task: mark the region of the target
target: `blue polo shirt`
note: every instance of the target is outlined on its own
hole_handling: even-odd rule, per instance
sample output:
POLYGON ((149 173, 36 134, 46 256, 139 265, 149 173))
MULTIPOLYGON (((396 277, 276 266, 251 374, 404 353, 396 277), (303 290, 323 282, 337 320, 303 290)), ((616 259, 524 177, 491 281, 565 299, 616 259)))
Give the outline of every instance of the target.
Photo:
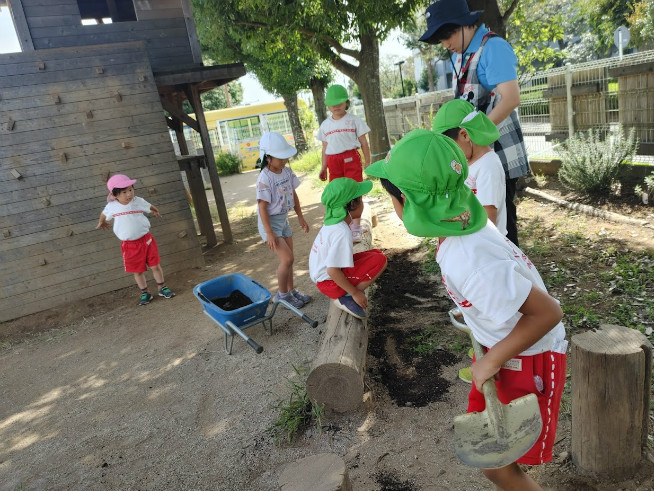
MULTIPOLYGON (((500 37, 491 37, 486 43, 480 59, 477 66, 477 76, 480 82, 487 90, 491 90, 500 83, 517 79, 517 58, 510 44, 504 39, 500 37)), ((479 49, 484 35, 488 33, 489 29, 483 23, 479 27, 464 54, 464 67, 469 57, 479 49)), ((457 53, 452 55, 452 62, 456 63, 457 53)))

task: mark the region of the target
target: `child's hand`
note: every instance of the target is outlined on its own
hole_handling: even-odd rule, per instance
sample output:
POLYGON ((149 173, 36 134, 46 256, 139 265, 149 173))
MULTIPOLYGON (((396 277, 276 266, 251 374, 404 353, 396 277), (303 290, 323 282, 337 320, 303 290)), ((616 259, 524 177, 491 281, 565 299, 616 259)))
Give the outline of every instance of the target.
POLYGON ((299 222, 302 229, 307 233, 309 232, 310 228, 310 227, 306 221, 303 217, 299 217, 299 222))
POLYGON ((151 205, 151 206, 150 210, 152 214, 156 217, 160 218, 161 216, 160 212, 159 211, 155 206, 151 205))
POLYGON ((472 364, 471 369, 473 381, 477 389, 481 392, 483 383, 487 380, 493 378, 499 371, 501 367, 494 365, 490 357, 486 356, 477 361, 472 364))
POLYGON ((363 291, 359 290, 358 289, 356 293, 352 295, 352 297, 358 305, 365 309, 368 305, 368 301, 366 296, 363 291))
POLYGON ((97 223, 96 229, 109 229, 110 227, 109 223, 105 221, 101 221, 97 223))
POLYGON ((271 251, 276 252, 276 246, 277 248, 276 241, 277 237, 272 233, 267 233, 266 236, 266 243, 271 251))
POLYGON ((322 181, 326 181, 327 179, 327 170, 326 168, 321 170, 319 174, 319 179, 322 181))

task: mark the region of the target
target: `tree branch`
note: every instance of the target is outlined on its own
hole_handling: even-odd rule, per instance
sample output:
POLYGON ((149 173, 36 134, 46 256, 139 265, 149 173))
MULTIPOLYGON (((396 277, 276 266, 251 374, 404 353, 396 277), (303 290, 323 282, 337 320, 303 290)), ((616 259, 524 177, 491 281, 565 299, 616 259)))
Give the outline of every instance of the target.
POLYGON ((520 0, 513 0, 508 8, 504 13, 502 16, 503 21, 504 25, 506 25, 510 16, 511 16, 513 12, 517 7, 519 3, 520 0))

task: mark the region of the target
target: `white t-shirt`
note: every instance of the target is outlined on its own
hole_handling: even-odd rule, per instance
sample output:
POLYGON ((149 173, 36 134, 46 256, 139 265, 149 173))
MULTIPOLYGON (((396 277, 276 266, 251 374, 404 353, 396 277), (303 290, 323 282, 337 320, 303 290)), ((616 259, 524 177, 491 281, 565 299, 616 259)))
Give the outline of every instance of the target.
MULTIPOLYGON (((500 234, 489 219, 488 225, 479 231, 469 235, 449 237, 442 242, 435 256, 442 273, 442 279, 450 296, 461 309, 466 323, 479 343, 490 348, 510 333, 522 315, 519 310, 527 298, 533 285, 546 291, 545 285, 535 267, 524 253, 508 239, 500 234)), ((564 354, 567 346, 565 339, 565 329, 562 323, 558 323, 554 328, 520 355, 532 355, 551 350, 564 354)))
POLYGON ((347 113, 341 118, 336 120, 331 116, 321 123, 316 139, 327 143, 325 154, 332 155, 343 153, 343 152, 362 147, 358 138, 370 132, 370 129, 365 122, 356 116, 347 113))
POLYGON ((469 166, 469 174, 465 184, 471 189, 483 206, 495 206, 497 209, 497 221, 496 226, 502 235, 507 235, 506 188, 505 173, 498 155, 491 150, 469 166))
POLYGON ((148 219, 143 213, 150 213, 151 204, 140 197, 135 196, 127 205, 123 205, 117 201, 108 202, 103 211, 107 221, 114 220, 113 231, 120 240, 136 240, 147 234, 150 228, 150 223, 148 219))
POLYGON ((344 220, 334 225, 324 225, 319 232, 313 243, 310 253, 309 260, 309 269, 311 280, 315 283, 331 279, 327 272, 327 268, 334 267, 339 268, 354 267, 353 254, 353 246, 352 233, 348 225, 344 220))
POLYGON ((281 173, 277 174, 264 167, 261 172, 257 180, 256 187, 256 198, 268 203, 267 209, 269 215, 275 215, 284 214, 294 208, 294 190, 300 185, 300 181, 290 168, 284 167, 281 173))

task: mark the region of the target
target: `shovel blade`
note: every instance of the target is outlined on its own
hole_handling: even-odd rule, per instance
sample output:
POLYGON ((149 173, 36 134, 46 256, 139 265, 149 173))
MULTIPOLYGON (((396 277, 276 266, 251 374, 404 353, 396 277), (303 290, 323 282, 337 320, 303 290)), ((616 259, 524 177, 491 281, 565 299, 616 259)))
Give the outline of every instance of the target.
POLYGON ((536 394, 529 394, 511 402, 507 405, 501 405, 501 420, 498 428, 494 426, 486 410, 458 416, 454 418, 455 444, 455 451, 460 460, 473 467, 491 469, 503 467, 514 462, 521 457, 534 445, 542 430, 542 422, 536 394))

